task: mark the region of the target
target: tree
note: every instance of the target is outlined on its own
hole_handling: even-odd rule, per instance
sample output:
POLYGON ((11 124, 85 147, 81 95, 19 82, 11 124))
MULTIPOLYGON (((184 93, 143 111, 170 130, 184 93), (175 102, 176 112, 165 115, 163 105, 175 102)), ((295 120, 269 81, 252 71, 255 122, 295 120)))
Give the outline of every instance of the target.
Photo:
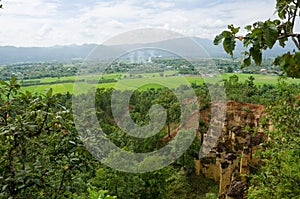
MULTIPOLYGON (((109 194, 118 196, 116 198, 143 198, 147 199, 154 198, 165 198, 165 196, 168 192, 169 188, 168 180, 177 170, 170 166, 168 166, 160 170, 141 174, 135 173, 126 173, 119 171, 113 169, 108 167, 102 167, 96 171, 96 176, 88 182, 93 186, 102 189, 109 190, 109 194)), ((141 163, 149 165, 149 162, 146 161, 141 163)))
POLYGON ((106 190, 98 190, 100 191, 96 190, 97 191, 90 189, 92 188, 88 188, 88 194, 89 192, 88 196, 77 196, 73 196, 73 198, 78 199, 87 199, 85 198, 94 199, 114 199, 118 198, 116 196, 112 196, 108 195, 108 191, 106 190))
POLYGON ((52 89, 49 89, 45 95, 27 92, 22 92, 16 78, 12 77, 10 81, 7 82, 0 80, 0 166, 0 198, 41 198, 65 198, 69 197, 74 193, 82 194, 87 188, 84 182, 92 173, 92 168, 97 165, 96 161, 91 157, 85 149, 79 138, 72 121, 72 114, 60 102, 56 95, 52 95, 52 89))
MULTIPOLYGON (((279 83, 276 96, 281 96, 271 104, 267 109, 268 115, 266 121, 267 125, 271 120, 276 130, 272 131, 267 131, 269 137, 268 142, 264 144, 265 150, 260 153, 264 163, 259 171, 251 176, 248 193, 248 198, 298 198, 300 193, 300 164, 299 160, 300 154, 299 146, 300 142, 299 137, 299 112, 300 108, 299 97, 295 96, 299 91, 296 86, 283 83, 279 83)), ((300 34, 294 32, 296 22, 299 17, 300 0, 276 0, 276 12, 279 18, 274 20, 260 21, 245 27, 248 33, 244 36, 236 36, 241 28, 229 24, 228 29, 224 31, 215 38, 214 42, 216 45, 223 43, 224 50, 233 57, 233 52, 235 48, 237 39, 243 42, 244 47, 247 49, 244 54, 243 66, 249 66, 253 60, 259 66, 262 62, 262 54, 264 50, 272 49, 277 41, 283 48, 290 39, 295 45, 295 49, 291 52, 287 52, 275 58, 273 64, 280 66, 285 73, 290 76, 296 78, 300 78, 300 34)), ((247 83, 249 87, 253 87, 252 78, 247 83)))
POLYGON ((288 85, 282 81, 278 86, 278 94, 282 98, 275 102, 268 109, 268 117, 266 121, 271 120, 276 130, 268 132, 269 140, 267 143, 263 143, 266 150, 261 153, 265 164, 260 168, 259 172, 253 175, 250 181, 250 187, 248 193, 248 199, 263 198, 299 198, 300 192, 300 136, 300 128, 299 130, 300 123, 299 116, 300 102, 295 95, 295 90, 299 92, 299 90, 292 85, 288 85))
POLYGON ((233 25, 229 25, 227 30, 224 31, 215 37, 214 44, 217 45, 223 42, 223 48, 229 55, 233 56, 233 52, 236 46, 236 39, 243 41, 243 46, 247 49, 244 53, 243 66, 250 66, 252 59, 259 66, 262 62, 262 51, 273 48, 276 42, 278 42, 280 46, 285 47, 286 43, 290 40, 295 44, 295 49, 291 52, 283 53, 285 54, 279 56, 274 60, 273 64, 281 67, 284 72, 291 77, 300 78, 300 33, 294 33, 296 22, 299 18, 300 0, 276 0, 276 11, 278 18, 274 20, 258 21, 251 25, 247 25, 245 29, 248 33, 244 36, 236 36, 240 30, 240 27, 234 27, 233 25))
POLYGON ((174 94, 171 90, 165 88, 159 91, 157 99, 156 101, 157 103, 162 105, 166 110, 167 114, 167 119, 166 119, 168 135, 170 138, 171 134, 171 122, 178 121, 180 116, 180 106, 175 95, 174 94))

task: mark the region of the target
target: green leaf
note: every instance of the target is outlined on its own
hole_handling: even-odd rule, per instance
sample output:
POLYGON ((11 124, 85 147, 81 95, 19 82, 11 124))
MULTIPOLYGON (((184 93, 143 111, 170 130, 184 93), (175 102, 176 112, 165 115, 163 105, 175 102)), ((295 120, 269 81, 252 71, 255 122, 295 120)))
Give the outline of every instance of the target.
POLYGON ((287 14, 286 10, 288 7, 288 5, 286 1, 277 1, 276 8, 278 15, 281 19, 285 19, 286 17, 286 12, 287 14))
POLYGON ((294 56, 295 62, 296 60, 297 65, 300 64, 300 52, 296 52, 294 56))
POLYGON ((2 136, 6 134, 10 133, 10 131, 8 130, 6 130, 2 132, 1 131, 0 136, 2 136))
POLYGON ((250 47, 250 53, 253 59, 257 65, 260 65, 262 62, 262 53, 260 49, 257 49, 252 47, 251 49, 250 47))
POLYGON ((278 56, 274 59, 273 64, 274 65, 279 66, 282 58, 281 56, 278 56))
POLYGON ((219 45, 222 41, 224 38, 225 37, 221 34, 219 35, 217 35, 214 40, 214 45, 219 45))
POLYGON ((283 39, 279 39, 279 42, 280 46, 285 47, 286 44, 284 43, 289 40, 286 38, 281 38, 283 39))
POLYGON ((8 186, 7 184, 2 187, 2 191, 5 191, 8 186))
POLYGON ((248 31, 251 31, 252 27, 251 25, 247 25, 246 27, 245 25, 245 29, 248 31))
POLYGON ((284 71, 285 73, 291 77, 298 78, 300 77, 300 71, 297 63, 300 59, 300 57, 299 53, 297 53, 293 55, 289 52, 276 58, 274 62, 275 64, 280 66, 284 71))
POLYGON ((13 85, 16 81, 16 77, 14 76, 12 76, 10 80, 10 84, 13 85))
POLYGON ((243 64, 246 66, 250 66, 251 64, 251 57, 249 57, 243 60, 243 64))
POLYGON ((234 36, 236 34, 239 32, 240 28, 240 27, 235 28, 232 24, 230 25, 228 25, 228 28, 234 36))
POLYGON ((274 25, 277 26, 281 24, 281 21, 277 19, 273 21, 274 25))
POLYGON ((277 40, 278 36, 278 31, 277 27, 273 24, 268 25, 266 22, 263 27, 264 37, 265 41, 267 45, 270 49, 273 47, 277 40))
POLYGON ((249 43, 250 45, 252 41, 251 34, 247 34, 243 41, 244 47, 248 47, 249 43))
POLYGON ((231 37, 226 37, 223 42, 223 45, 224 49, 226 52, 227 53, 232 56, 233 56, 233 51, 235 48, 236 42, 234 36, 229 36, 231 37))
POLYGON ((0 84, 6 86, 8 86, 8 83, 4 82, 6 81, 0 80, 0 84))
POLYGON ((252 30, 251 35, 252 38, 257 37, 262 35, 262 30, 258 28, 256 28, 252 30))
POLYGON ((47 97, 51 97, 53 92, 53 89, 51 88, 49 88, 46 94, 47 97))

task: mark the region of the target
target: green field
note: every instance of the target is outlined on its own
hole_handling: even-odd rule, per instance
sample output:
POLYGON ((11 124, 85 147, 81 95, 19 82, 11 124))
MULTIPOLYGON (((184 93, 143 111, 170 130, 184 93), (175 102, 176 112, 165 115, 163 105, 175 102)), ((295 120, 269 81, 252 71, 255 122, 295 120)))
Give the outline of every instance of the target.
MULTIPOLYGON (((204 78, 192 76, 181 76, 159 77, 159 73, 148 73, 146 74, 141 74, 133 78, 129 78, 128 74, 123 75, 121 74, 112 74, 102 76, 98 75, 90 75, 79 77, 77 77, 77 80, 98 80, 100 76, 103 80, 104 79, 113 79, 122 78, 116 83, 89 84, 85 82, 79 82, 76 84, 75 93, 77 94, 84 93, 91 89, 96 87, 101 88, 110 88, 114 87, 121 90, 130 89, 139 89, 158 88, 164 86, 170 88, 175 88, 182 84, 191 83, 202 84, 205 80, 205 82, 214 83, 220 81, 220 78, 212 77, 211 78, 205 77, 204 78)), ((74 87, 74 83, 60 83, 58 82, 54 84, 39 85, 37 86, 31 86, 23 87, 22 90, 27 90, 33 92, 44 92, 50 88, 53 88, 54 93, 67 93, 65 92, 73 93, 74 87)), ((251 76, 255 78, 254 82, 256 85, 269 84, 276 84, 278 81, 278 76, 274 76, 255 74, 237 74, 240 82, 243 82, 251 76)), ((34 79, 36 80, 40 80, 40 82, 53 82, 67 80, 74 80, 75 82, 76 76, 69 76, 71 77, 52 78, 34 79)), ((289 83, 300 83, 300 79, 293 79, 289 78, 285 80, 289 83)), ((234 74, 226 73, 221 75, 223 79, 230 79, 228 78, 234 74)))
MULTIPOLYGON (((257 85, 269 84, 273 84, 273 85, 278 83, 279 76, 264 75, 258 74, 235 74, 238 75, 239 79, 240 82, 244 82, 246 80, 251 76, 253 76, 255 78, 254 83, 257 85)), ((298 84, 300 83, 300 79, 296 79, 288 78, 285 80, 289 83, 293 83, 298 84)), ((220 75, 225 79, 229 79, 229 77, 233 75, 232 73, 227 73, 220 75)))

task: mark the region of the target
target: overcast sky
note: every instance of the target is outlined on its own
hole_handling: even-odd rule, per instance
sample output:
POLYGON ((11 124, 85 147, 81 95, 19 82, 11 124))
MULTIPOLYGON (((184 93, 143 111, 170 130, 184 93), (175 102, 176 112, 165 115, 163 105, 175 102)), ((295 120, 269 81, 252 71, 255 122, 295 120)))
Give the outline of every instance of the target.
POLYGON ((176 31, 185 35, 211 39, 229 24, 241 26, 252 23, 258 20, 265 20, 274 17, 275 0, 169 0, 65 0, 2 0, 4 9, 0 10, 0 45, 31 46, 46 46, 76 44, 93 43, 101 44, 106 40, 125 31, 133 30, 139 28, 162 28, 176 31))

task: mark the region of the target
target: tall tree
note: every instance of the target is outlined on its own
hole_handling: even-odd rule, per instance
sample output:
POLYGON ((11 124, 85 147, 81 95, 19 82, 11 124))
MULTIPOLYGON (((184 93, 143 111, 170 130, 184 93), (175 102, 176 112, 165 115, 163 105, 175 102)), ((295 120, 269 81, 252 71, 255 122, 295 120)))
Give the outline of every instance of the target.
POLYGON ((180 106, 175 95, 174 94, 171 90, 164 88, 166 89, 162 89, 158 94, 157 100, 156 101, 157 103, 162 105, 166 110, 167 114, 167 119, 166 119, 168 135, 170 138, 171 134, 171 122, 178 121, 180 116, 180 106))

